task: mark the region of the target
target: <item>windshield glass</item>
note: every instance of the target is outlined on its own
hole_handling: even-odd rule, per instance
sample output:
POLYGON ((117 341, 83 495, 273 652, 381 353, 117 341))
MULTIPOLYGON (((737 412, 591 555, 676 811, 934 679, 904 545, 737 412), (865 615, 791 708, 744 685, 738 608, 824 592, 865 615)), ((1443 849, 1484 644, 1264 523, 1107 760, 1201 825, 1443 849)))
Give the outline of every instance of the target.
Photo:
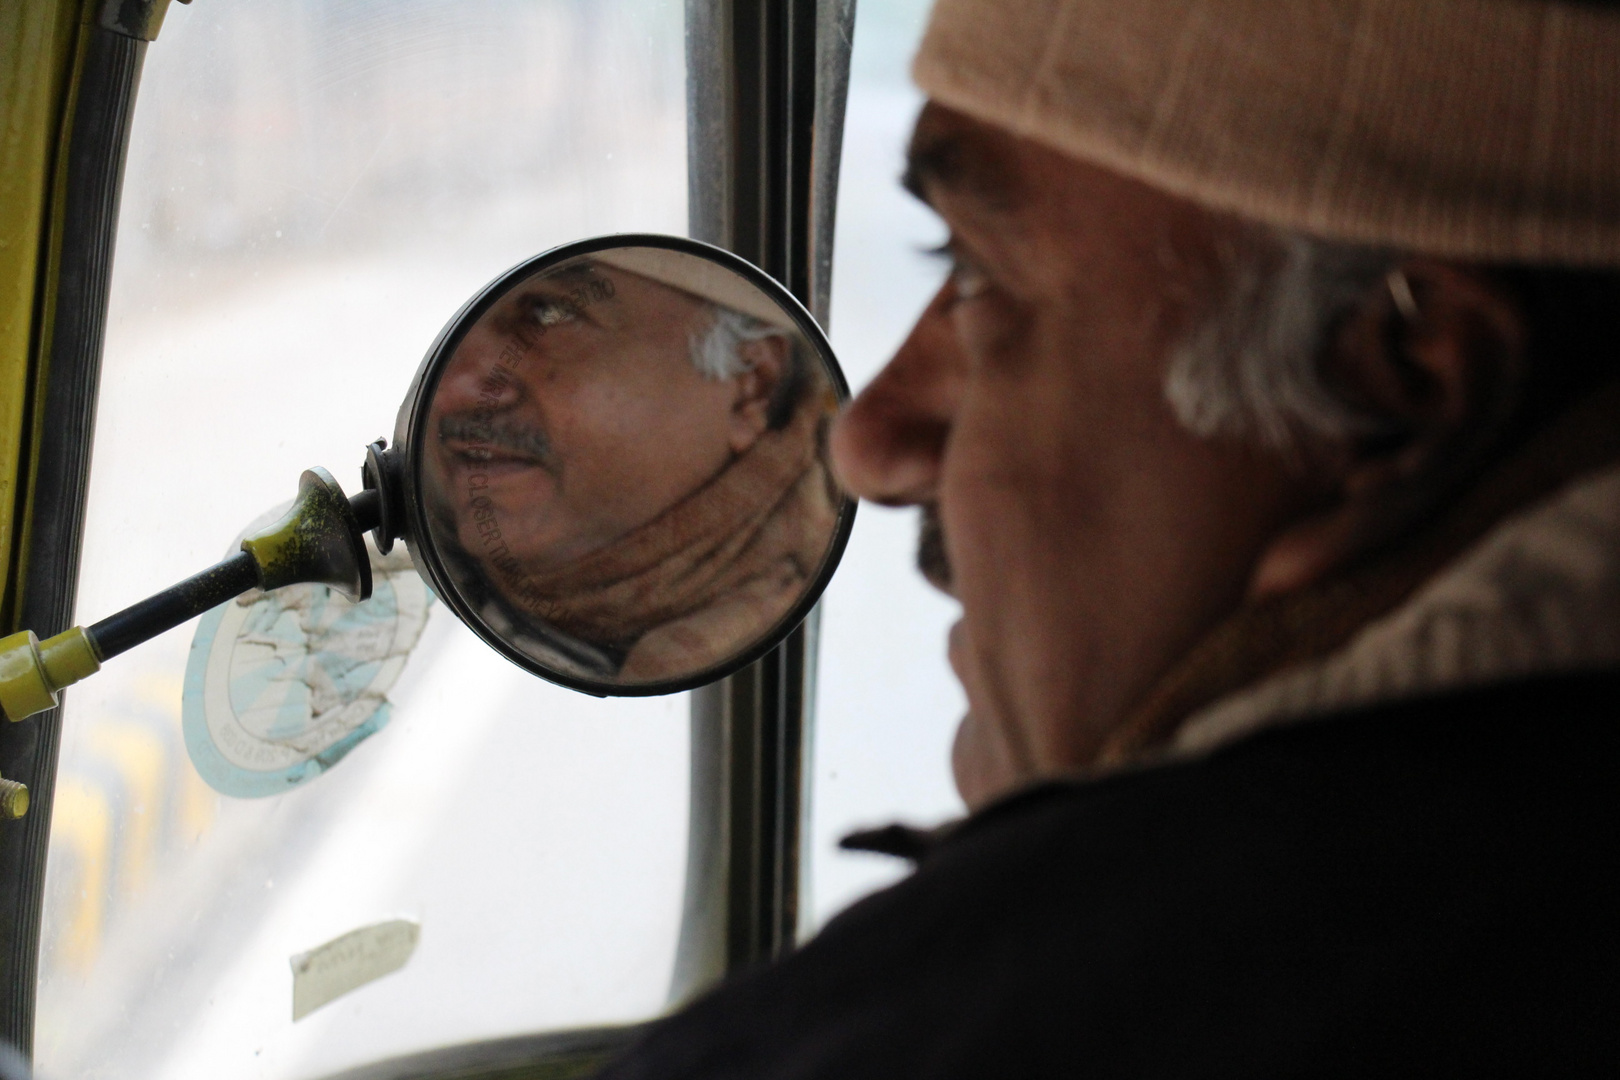
MULTIPOLYGON (((541 682, 499 657, 426 592, 398 548, 378 569, 378 602, 354 610, 303 586, 225 606, 122 657, 68 696, 47 877, 36 1054, 42 1077, 287 1078, 318 1076, 387 1056, 492 1036, 644 1019, 665 1004, 677 935, 687 842, 687 699, 598 700, 541 682), (342 716, 315 760, 273 759, 265 743, 289 721, 342 716)), ((683 16, 680 0, 393 0, 173 5, 143 72, 124 187, 90 489, 77 618, 95 621, 226 556, 244 529, 293 496, 301 470, 321 464, 352 494, 366 443, 386 433, 418 362, 461 302, 512 264, 561 242, 612 231, 686 231, 683 16)))

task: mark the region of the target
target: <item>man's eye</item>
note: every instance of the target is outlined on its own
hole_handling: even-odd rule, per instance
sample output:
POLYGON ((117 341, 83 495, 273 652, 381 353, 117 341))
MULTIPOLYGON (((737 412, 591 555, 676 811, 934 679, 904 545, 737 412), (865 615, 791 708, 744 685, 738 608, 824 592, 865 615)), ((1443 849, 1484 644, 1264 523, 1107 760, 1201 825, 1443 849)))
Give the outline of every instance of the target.
POLYGON ((536 321, 543 327, 552 327, 573 317, 573 307, 567 303, 548 300, 536 300, 531 305, 531 312, 536 321))
POLYGON ((979 296, 989 288, 990 282, 988 276, 974 264, 957 256, 953 260, 949 274, 958 302, 967 301, 979 296))
POLYGON ((946 260, 949 265, 947 278, 953 288, 953 303, 971 300, 985 292, 990 286, 989 277, 970 259, 965 257, 951 241, 929 250, 928 254, 946 260))

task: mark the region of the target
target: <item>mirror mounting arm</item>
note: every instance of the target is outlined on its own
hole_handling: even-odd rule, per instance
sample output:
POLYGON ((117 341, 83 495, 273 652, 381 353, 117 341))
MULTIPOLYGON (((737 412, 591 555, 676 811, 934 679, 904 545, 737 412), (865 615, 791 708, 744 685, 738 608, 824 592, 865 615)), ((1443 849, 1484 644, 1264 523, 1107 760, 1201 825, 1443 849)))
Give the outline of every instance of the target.
POLYGON ((371 563, 363 541, 366 528, 377 528, 386 499, 364 491, 352 503, 326 470, 314 467, 301 475, 298 499, 279 521, 243 540, 240 553, 88 627, 75 627, 41 642, 30 629, 0 639, 0 710, 10 721, 19 721, 57 705, 60 691, 98 671, 102 663, 251 589, 269 590, 304 582, 323 583, 357 603, 370 597, 372 589, 371 563))
POLYGON ((19 721, 59 704, 61 690, 99 671, 102 663, 256 586, 260 579, 259 567, 253 555, 246 550, 90 626, 74 627, 42 642, 28 629, 0 640, 0 709, 10 721, 19 721))
POLYGON ((252 554, 244 551, 82 630, 99 661, 106 661, 258 585, 259 568, 252 554))

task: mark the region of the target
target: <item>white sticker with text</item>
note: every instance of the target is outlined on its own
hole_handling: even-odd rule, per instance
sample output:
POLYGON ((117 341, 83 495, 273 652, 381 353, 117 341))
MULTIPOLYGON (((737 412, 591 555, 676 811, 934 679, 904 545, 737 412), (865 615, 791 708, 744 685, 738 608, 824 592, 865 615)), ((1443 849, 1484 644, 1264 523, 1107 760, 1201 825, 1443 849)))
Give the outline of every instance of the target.
POLYGON ((293 1020, 297 1020, 337 998, 403 967, 412 955, 420 936, 420 925, 412 920, 397 919, 357 929, 304 953, 295 954, 290 961, 293 974, 293 1020))

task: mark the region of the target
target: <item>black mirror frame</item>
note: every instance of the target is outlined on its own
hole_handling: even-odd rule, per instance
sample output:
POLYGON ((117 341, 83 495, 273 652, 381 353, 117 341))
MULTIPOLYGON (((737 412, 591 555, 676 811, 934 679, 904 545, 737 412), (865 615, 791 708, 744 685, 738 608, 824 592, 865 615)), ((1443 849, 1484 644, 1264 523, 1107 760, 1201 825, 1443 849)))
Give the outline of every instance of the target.
POLYGON ((783 286, 746 260, 715 246, 687 238, 656 234, 611 234, 554 247, 508 270, 485 287, 455 314, 431 345, 410 385, 397 417, 393 452, 400 454, 398 482, 404 514, 404 539, 417 570, 443 602, 486 643, 521 668, 548 681, 598 697, 642 697, 672 694, 710 684, 753 663, 791 633, 813 609, 840 563, 852 529, 857 505, 847 494, 842 497, 832 540, 810 585, 788 613, 742 653, 687 677, 654 683, 625 685, 581 678, 543 666, 505 641, 484 622, 455 588, 432 541, 421 493, 421 466, 427 430, 425 417, 446 366, 470 328, 511 288, 548 267, 608 249, 623 247, 665 248, 703 258, 738 274, 780 304, 824 363, 840 404, 849 401, 851 391, 826 337, 811 315, 783 286))

